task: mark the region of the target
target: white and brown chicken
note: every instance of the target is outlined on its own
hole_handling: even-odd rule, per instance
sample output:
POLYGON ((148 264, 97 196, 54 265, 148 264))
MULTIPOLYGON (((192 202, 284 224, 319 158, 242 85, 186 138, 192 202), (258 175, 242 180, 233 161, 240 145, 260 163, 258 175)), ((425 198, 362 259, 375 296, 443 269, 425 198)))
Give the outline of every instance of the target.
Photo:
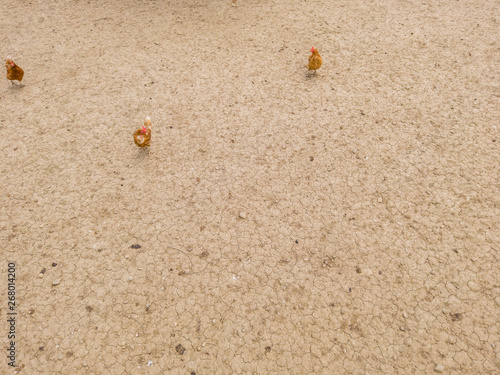
POLYGON ((149 147, 151 139, 152 131, 151 121, 150 117, 146 117, 144 124, 144 126, 138 129, 133 133, 134 139, 135 144, 139 147, 143 148, 144 147, 149 147))

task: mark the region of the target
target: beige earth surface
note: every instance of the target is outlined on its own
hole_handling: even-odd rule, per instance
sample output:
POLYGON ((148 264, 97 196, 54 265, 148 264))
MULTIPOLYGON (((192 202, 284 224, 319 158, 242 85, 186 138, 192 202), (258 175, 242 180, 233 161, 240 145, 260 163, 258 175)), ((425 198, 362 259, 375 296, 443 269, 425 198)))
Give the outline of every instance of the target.
POLYGON ((0 54, 10 55, 25 71, 22 89, 4 79, 0 89, 1 168, 0 259, 1 374, 421 374, 500 374, 499 155, 500 2, 493 0, 374 1, 334 0, 241 0, 233 7, 230 0, 101 0, 16 0, 0 2, 0 54), (15 262, 15 367, 8 366, 8 262, 15 262), (149 152, 134 146, 132 135, 148 115, 152 118, 153 136, 149 152), (311 46, 317 47, 325 62, 315 76, 305 68, 311 46))

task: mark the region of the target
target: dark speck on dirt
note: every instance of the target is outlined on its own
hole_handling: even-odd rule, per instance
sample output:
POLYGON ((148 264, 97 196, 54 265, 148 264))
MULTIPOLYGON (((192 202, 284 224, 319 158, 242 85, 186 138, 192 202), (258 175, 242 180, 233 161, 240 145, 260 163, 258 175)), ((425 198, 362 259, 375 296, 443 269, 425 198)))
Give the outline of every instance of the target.
POLYGON ((176 352, 180 355, 183 355, 185 352, 185 348, 180 344, 178 344, 175 348, 176 352))
POLYGON ((451 317, 452 321, 458 321, 462 320, 463 317, 461 313, 453 313, 455 314, 451 314, 451 317))
POLYGON ((140 249, 141 247, 142 246, 138 244, 135 244, 131 245, 131 248, 134 249, 140 249))

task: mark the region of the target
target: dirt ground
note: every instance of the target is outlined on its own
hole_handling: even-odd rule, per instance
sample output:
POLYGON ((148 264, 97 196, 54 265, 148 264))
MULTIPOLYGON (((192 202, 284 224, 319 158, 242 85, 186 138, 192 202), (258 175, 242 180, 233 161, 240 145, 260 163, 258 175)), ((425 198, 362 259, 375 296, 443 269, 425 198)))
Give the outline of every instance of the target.
POLYGON ((1 171, 0 252, 0 306, 2 351, 0 369, 1 374, 423 374, 500 374, 499 143, 500 3, 496 0, 371 1, 335 0, 240 0, 234 8, 229 0, 86 0, 1 1, 1 58, 10 55, 25 71, 23 88, 13 87, 6 78, 0 86, 1 171), (8 366, 7 263, 16 262, 16 368, 8 366), (152 118, 153 134, 150 152, 135 147, 131 136, 148 115, 152 118), (305 68, 311 46, 317 47, 325 62, 314 77, 305 68))

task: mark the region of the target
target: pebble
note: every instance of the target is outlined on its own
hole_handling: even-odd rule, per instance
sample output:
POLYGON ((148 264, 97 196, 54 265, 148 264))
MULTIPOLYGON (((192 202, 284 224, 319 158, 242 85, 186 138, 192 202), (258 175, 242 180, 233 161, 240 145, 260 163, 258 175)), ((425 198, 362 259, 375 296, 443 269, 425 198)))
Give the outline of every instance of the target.
POLYGON ((439 364, 435 366, 434 371, 440 373, 442 373, 444 369, 444 366, 440 364, 439 364))
POLYGON ((57 279, 53 281, 52 284, 53 285, 55 286, 60 284, 61 282, 61 280, 59 279, 57 279))
POLYGON ((403 312, 403 314, 404 318, 408 318, 408 314, 405 312, 403 312))
POLYGON ((239 215, 240 218, 245 219, 247 216, 245 212, 240 212, 239 215))

